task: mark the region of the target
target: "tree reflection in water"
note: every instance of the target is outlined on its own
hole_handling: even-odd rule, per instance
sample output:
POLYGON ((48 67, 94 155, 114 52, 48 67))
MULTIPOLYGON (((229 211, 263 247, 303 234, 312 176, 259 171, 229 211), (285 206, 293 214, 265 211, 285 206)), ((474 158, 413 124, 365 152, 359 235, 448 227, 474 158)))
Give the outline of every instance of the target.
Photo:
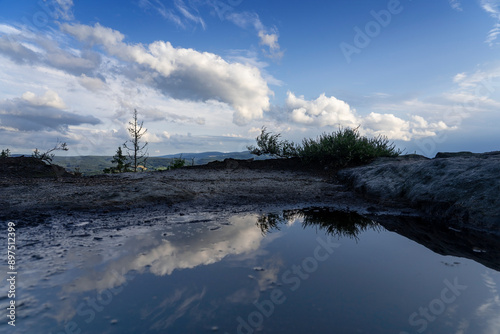
POLYGON ((344 237, 349 237, 358 240, 358 234, 369 229, 379 230, 381 227, 378 223, 354 212, 338 210, 332 208, 318 207, 312 207, 312 208, 285 210, 280 214, 266 214, 259 217, 256 223, 264 235, 275 230, 280 230, 280 225, 295 221, 301 218, 303 228, 314 227, 324 231, 328 234, 339 238, 344 237))

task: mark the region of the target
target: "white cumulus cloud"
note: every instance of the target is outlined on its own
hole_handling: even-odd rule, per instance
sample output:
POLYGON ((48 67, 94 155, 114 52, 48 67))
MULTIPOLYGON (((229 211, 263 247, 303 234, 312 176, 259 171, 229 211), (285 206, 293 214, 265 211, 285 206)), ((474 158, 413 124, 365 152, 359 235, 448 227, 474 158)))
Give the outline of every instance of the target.
POLYGON ((354 110, 345 102, 337 99, 334 97, 328 97, 324 94, 312 101, 305 100, 303 96, 298 97, 289 91, 286 101, 286 107, 291 113, 291 117, 294 122, 310 125, 321 126, 333 126, 337 125, 352 126, 357 126, 359 122, 354 110))
POLYGON ((137 65, 137 78, 149 77, 151 84, 165 93, 175 98, 200 101, 218 100, 228 104, 234 108, 233 122, 238 125, 243 125, 255 119, 263 118, 263 111, 268 110, 270 105, 269 98, 272 92, 263 78, 259 69, 248 64, 230 63, 219 56, 208 52, 200 52, 193 49, 175 48, 169 42, 157 41, 148 45, 123 43, 124 35, 117 31, 100 25, 90 26, 78 24, 64 24, 60 28, 88 45, 101 45, 107 53, 133 65, 137 65))
POLYGON ((8 99, 0 100, 0 129, 11 131, 57 131, 65 134, 70 126, 77 126, 83 124, 89 124, 96 125, 102 122, 98 118, 88 115, 82 115, 72 112, 66 111, 67 108, 64 102, 56 92, 48 90, 41 97, 29 91, 24 93, 21 98, 8 99))
POLYGON ((390 139, 395 139, 409 141, 416 138, 431 137, 436 135, 438 130, 439 131, 452 129, 442 121, 434 122, 429 122, 422 117, 417 115, 411 115, 409 120, 404 120, 392 114, 383 114, 372 112, 362 120, 362 124, 363 130, 367 133, 374 136, 381 135, 386 136, 390 139))
POLYGON ((24 93, 22 96, 23 99, 33 105, 38 106, 45 106, 52 107, 58 109, 65 109, 66 105, 60 96, 55 92, 51 90, 47 90, 43 96, 39 96, 29 91, 24 93))
POLYGON ((366 116, 357 115, 356 111, 344 101, 338 99, 332 96, 328 98, 324 93, 314 100, 305 100, 304 97, 298 97, 289 92, 286 104, 286 108, 290 115, 292 121, 299 124, 317 127, 349 127, 353 128, 359 126, 362 133, 374 136, 379 135, 387 136, 390 139, 408 141, 417 138, 427 137, 436 135, 437 131, 448 130, 453 129, 442 121, 431 122, 418 115, 410 115, 407 120, 401 118, 391 113, 380 113, 372 112, 366 116))

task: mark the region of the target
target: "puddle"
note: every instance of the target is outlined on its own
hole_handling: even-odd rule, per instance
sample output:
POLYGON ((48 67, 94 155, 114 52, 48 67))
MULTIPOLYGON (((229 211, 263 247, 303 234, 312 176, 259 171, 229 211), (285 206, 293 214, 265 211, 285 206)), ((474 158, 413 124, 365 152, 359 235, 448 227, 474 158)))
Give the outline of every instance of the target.
MULTIPOLYGON (((225 218, 208 215, 165 217, 165 222, 146 227, 131 227, 105 232, 97 237, 80 234, 57 242, 51 247, 29 246, 19 252, 28 255, 20 260, 16 328, 2 323, 0 330, 18 333, 329 333, 498 333, 500 329, 500 273, 472 260, 460 257, 440 255, 405 237, 387 230, 372 220, 359 215, 326 208, 312 208, 301 210, 286 210, 269 214, 253 213, 239 214, 225 218), (30 256, 34 250, 38 258, 30 256)), ((7 307, 8 299, 0 299, 1 308, 7 307)))

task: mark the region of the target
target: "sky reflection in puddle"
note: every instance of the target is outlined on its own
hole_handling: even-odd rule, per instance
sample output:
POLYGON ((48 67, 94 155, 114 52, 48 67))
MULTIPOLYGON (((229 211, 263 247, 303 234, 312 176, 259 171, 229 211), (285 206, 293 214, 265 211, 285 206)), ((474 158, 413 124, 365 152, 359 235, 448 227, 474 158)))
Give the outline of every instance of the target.
POLYGON ((500 333, 499 273, 469 259, 439 255, 404 237, 386 230, 375 223, 358 215, 330 210, 311 209, 307 210, 290 210, 268 215, 250 214, 236 215, 216 223, 182 217, 183 222, 171 220, 150 230, 133 233, 121 244, 104 239, 97 248, 85 250, 75 246, 68 251, 67 258, 79 258, 78 265, 55 273, 47 278, 32 271, 29 286, 21 290, 18 299, 25 302, 25 308, 36 310, 23 317, 23 307, 18 309, 19 316, 16 332, 37 333, 199 333, 207 332, 238 333, 500 333))

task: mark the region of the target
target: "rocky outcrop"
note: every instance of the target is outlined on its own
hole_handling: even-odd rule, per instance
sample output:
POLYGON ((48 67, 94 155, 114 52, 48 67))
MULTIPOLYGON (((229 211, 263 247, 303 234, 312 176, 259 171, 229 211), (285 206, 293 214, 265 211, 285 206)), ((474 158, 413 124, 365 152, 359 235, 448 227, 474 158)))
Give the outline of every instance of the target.
POLYGON ((192 169, 204 169, 213 170, 228 169, 232 170, 241 169, 274 170, 284 170, 299 171, 312 170, 311 166, 304 164, 300 158, 276 159, 254 160, 253 158, 244 160, 228 158, 221 161, 214 161, 207 164, 190 167, 192 169))
POLYGON ((0 159, 0 176, 9 177, 49 177, 61 177, 74 176, 69 173, 62 167, 54 164, 50 165, 39 159, 32 157, 9 157, 0 159))
POLYGON ((345 169, 338 173, 339 179, 347 184, 358 193, 369 199, 374 200, 382 204, 400 205, 409 205, 420 210, 427 216, 433 220, 441 222, 458 229, 466 228, 500 234, 500 152, 477 154, 466 152, 458 153, 438 153, 434 159, 429 159, 422 156, 414 155, 403 156, 395 158, 379 158, 369 165, 361 167, 345 169))

